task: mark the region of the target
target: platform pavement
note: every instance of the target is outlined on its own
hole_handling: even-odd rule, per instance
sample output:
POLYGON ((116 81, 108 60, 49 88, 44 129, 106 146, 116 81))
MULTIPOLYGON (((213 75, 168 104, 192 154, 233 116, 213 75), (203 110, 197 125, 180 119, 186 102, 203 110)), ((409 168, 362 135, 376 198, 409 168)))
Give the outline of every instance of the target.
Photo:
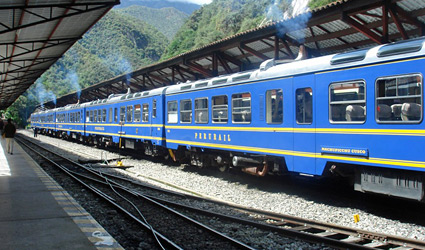
POLYGON ((27 155, 15 141, 13 155, 7 154, 5 139, 0 139, 1 143, 0 150, 0 249, 33 249, 123 249, 120 245, 70 196, 27 155))

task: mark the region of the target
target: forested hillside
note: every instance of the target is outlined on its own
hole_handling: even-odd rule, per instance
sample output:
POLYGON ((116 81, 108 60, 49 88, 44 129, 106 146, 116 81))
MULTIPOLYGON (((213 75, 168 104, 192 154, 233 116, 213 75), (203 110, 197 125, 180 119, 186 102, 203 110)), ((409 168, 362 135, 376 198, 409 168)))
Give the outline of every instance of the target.
POLYGON ((114 9, 125 8, 131 6, 144 6, 155 9, 167 8, 171 7, 176 9, 187 14, 187 15, 191 15, 193 11, 194 11, 200 8, 202 6, 195 4, 182 1, 178 1, 158 0, 120 0, 121 4, 115 7, 114 8, 114 9))
POLYGON ((189 15, 174 8, 169 7, 165 8, 157 9, 150 8, 143 6, 132 6, 116 10, 119 12, 137 18, 149 24, 165 35, 171 41, 175 35, 180 28, 185 22, 189 15))
POLYGON ((195 48, 198 48, 202 46, 218 40, 255 27, 259 25, 265 17, 266 9, 272 2, 268 0, 214 0, 212 3, 204 6, 194 12, 178 32, 174 39, 168 47, 162 58, 164 59, 169 58, 195 48))
MULTIPOLYGON (((166 59, 180 54, 193 49, 198 48, 229 36, 257 27, 272 19, 274 21, 281 20, 284 16, 291 17, 292 13, 292 5, 293 1, 289 0, 215 0, 210 4, 206 5, 195 11, 177 33, 177 34, 164 53, 162 59, 166 59)), ((337 0, 310 0, 308 3, 309 8, 313 9, 337 0)))
POLYGON ((55 95, 59 96, 67 94, 71 91, 77 90, 78 86, 84 88, 94 84, 127 72, 130 72, 140 67, 151 64, 160 58, 166 45, 167 40, 164 35, 151 26, 133 17, 127 16, 113 10, 103 18, 55 64, 40 78, 46 89, 53 91, 55 95))

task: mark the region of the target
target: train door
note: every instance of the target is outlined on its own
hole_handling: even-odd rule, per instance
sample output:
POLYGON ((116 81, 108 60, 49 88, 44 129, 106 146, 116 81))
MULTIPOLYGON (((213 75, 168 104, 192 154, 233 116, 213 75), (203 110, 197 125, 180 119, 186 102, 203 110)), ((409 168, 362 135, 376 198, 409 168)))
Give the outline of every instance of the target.
POLYGON ((158 128, 160 128, 154 125, 159 123, 157 116, 157 110, 158 96, 154 96, 152 99, 152 112, 150 112, 150 126, 151 136, 154 137, 161 137, 161 135, 159 135, 159 133, 158 128))
POLYGON ((295 102, 294 139, 294 146, 293 171, 296 172, 313 175, 315 172, 315 148, 316 140, 315 131, 316 127, 314 113, 315 115, 314 102, 316 97, 314 96, 315 88, 315 75, 308 75, 304 76, 293 78, 295 102))

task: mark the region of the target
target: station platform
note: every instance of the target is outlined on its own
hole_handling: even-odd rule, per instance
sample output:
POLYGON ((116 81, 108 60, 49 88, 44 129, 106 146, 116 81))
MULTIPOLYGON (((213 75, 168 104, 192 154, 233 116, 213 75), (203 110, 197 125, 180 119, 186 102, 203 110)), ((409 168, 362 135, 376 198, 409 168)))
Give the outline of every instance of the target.
POLYGON ((0 157, 0 249, 84 249, 123 249, 82 207, 32 160, 15 141, 13 155, 6 153, 6 140, 1 137, 0 157))

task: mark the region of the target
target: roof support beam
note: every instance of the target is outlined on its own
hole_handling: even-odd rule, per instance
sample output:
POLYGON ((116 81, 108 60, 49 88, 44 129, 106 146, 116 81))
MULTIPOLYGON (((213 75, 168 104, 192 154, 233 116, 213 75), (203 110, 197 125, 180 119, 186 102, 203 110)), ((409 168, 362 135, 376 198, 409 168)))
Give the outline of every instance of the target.
POLYGON ((343 13, 342 17, 342 21, 343 21, 351 26, 355 29, 363 34, 375 42, 379 44, 382 44, 381 38, 370 30, 356 21, 355 21, 350 17, 347 14, 343 13))
POLYGON ((263 54, 253 49, 242 43, 240 44, 240 48, 259 58, 263 60, 266 60, 271 59, 269 58, 263 54))
POLYGON ((397 14, 397 12, 393 5, 389 9, 389 13, 391 14, 392 18, 404 40, 408 39, 409 38, 397 14))
POLYGON ((209 70, 204 68, 200 65, 196 63, 192 62, 185 62, 185 65, 199 72, 205 76, 203 77, 212 77, 213 75, 213 73, 209 70))

